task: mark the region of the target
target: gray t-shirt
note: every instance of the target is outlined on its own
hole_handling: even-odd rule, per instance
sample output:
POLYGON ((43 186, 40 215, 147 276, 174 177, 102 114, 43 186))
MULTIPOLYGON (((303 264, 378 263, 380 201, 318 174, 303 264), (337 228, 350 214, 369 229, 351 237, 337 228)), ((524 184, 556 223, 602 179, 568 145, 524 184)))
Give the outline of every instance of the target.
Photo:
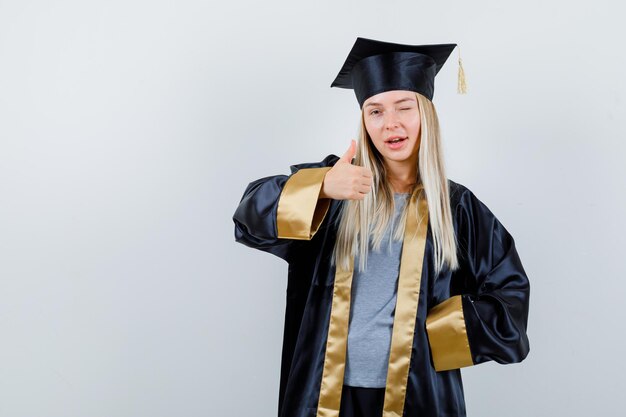
MULTIPOLYGON (((385 387, 395 309, 400 261, 403 241, 391 241, 391 254, 387 248, 393 231, 391 221, 382 241, 380 251, 374 251, 370 243, 367 269, 360 274, 357 267, 360 258, 355 256, 352 285, 351 304, 344 384, 359 387, 385 387)), ((401 212, 407 202, 409 193, 394 193, 395 209, 393 227, 395 229, 401 212)))

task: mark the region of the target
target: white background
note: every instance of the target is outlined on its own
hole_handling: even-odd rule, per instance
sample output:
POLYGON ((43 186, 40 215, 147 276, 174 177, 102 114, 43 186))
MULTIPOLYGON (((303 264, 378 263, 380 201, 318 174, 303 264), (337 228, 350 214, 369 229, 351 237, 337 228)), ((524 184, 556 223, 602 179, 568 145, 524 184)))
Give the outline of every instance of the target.
POLYGON ((0 417, 276 416, 287 270, 283 260, 234 242, 232 215, 248 182, 264 176, 289 173, 290 164, 319 161, 329 154, 342 155, 356 136, 359 112, 353 91, 329 88, 357 36, 409 44, 458 43, 467 77, 468 95, 456 94, 457 48, 437 77, 434 100, 441 122, 449 178, 470 187, 511 232, 531 282, 529 329, 531 352, 524 362, 512 365, 484 364, 462 370, 469 417, 564 416, 616 416, 623 412, 624 320, 626 221, 625 115, 626 101, 623 6, 615 1, 458 1, 246 1, 54 1, 0 1, 0 417))

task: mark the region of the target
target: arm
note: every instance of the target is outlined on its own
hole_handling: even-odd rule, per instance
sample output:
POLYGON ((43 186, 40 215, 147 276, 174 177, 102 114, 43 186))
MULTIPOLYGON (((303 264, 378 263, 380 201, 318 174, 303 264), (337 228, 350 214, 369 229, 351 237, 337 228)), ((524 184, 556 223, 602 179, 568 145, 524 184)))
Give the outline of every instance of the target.
POLYGON ((247 246, 274 254, 289 262, 299 246, 312 239, 326 217, 331 200, 319 197, 325 175, 339 158, 334 155, 330 155, 318 163, 306 163, 291 166, 291 175, 278 175, 262 178, 249 183, 233 216, 235 227, 235 240, 247 246))
POLYGON ((470 190, 466 189, 456 210, 457 224, 458 253, 461 267, 453 273, 453 280, 467 283, 465 291, 446 300, 431 309, 425 321, 435 369, 439 371, 469 366, 492 360, 503 364, 521 362, 529 353, 529 342, 526 332, 528 313, 530 285, 515 247, 514 239, 486 206, 470 191, 470 190))

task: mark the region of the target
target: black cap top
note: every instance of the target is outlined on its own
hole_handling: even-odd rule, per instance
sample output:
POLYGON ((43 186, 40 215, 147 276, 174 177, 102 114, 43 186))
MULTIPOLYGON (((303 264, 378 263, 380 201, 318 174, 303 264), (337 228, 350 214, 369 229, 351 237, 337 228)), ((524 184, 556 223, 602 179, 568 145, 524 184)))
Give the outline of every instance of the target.
POLYGON ((417 92, 432 100, 434 93, 434 78, 457 44, 407 45, 385 42, 358 37, 338 75, 330 87, 334 87, 354 89, 358 101, 361 108, 367 98, 385 91, 396 90, 407 90, 417 92))

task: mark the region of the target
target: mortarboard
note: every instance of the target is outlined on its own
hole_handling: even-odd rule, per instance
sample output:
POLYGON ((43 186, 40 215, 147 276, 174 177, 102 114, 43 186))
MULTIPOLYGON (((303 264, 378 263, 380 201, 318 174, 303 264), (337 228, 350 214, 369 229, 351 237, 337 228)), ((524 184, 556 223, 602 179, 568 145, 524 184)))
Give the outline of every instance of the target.
MULTIPOLYGON (((354 89, 359 104, 361 108, 366 99, 381 92, 393 90, 407 90, 417 92, 432 100, 434 93, 434 78, 441 68, 457 44, 406 45, 386 42, 358 37, 339 73, 330 87, 354 89)), ((466 93, 464 73, 459 55, 458 93, 466 93)))

